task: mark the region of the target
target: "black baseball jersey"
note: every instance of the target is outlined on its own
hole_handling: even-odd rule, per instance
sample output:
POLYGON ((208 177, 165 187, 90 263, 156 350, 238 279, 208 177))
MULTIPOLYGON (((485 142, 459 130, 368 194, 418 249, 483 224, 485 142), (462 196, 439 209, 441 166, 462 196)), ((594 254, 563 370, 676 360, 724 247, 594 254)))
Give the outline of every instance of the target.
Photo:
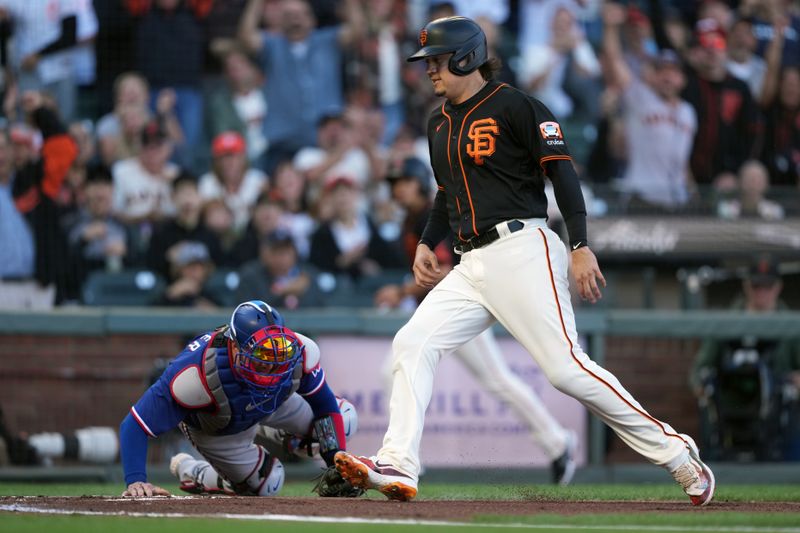
POLYGON ((436 201, 422 240, 431 247, 441 240, 448 228, 462 241, 480 235, 500 222, 513 219, 547 218, 547 202, 544 190, 545 169, 568 169, 557 176, 551 175, 558 203, 565 220, 573 219, 569 225, 571 241, 585 240, 585 209, 577 177, 570 162, 570 156, 560 126, 551 113, 541 102, 504 83, 490 82, 465 102, 455 105, 447 101, 431 113, 427 131, 432 164, 438 186, 436 201), (567 161, 565 166, 546 165, 550 161, 567 161))

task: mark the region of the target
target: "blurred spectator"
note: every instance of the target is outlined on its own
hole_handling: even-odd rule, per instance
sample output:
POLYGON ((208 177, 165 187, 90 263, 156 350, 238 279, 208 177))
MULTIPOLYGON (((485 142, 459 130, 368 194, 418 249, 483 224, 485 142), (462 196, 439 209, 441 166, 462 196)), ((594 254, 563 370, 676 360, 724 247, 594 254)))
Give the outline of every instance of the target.
MULTIPOLYGON (((387 178, 391 186, 392 198, 407 212, 402 226, 401 241, 406 258, 406 267, 411 266, 421 237, 433 204, 431 193, 432 183, 431 172, 426 164, 418 159, 411 157, 401 162, 398 168, 392 169, 387 178)), ((412 276, 406 283, 385 285, 375 293, 375 306, 382 308, 397 308, 402 306, 411 309, 415 308, 427 293, 429 289, 418 286, 412 276)), ((455 262, 450 239, 444 239, 434 250, 443 273, 451 269, 455 262)))
POLYGON ((86 206, 81 211, 76 221, 69 230, 69 243, 73 258, 77 261, 82 282, 88 272, 96 270, 118 271, 122 269, 127 251, 128 234, 125 226, 116 220, 112 214, 113 184, 109 173, 96 172, 85 185, 86 206))
POLYGON ((646 209, 649 213, 654 208, 672 210, 685 206, 690 198, 691 179, 687 172, 693 139, 697 128, 697 119, 693 108, 679 96, 686 82, 679 58, 675 52, 665 49, 647 66, 643 67, 643 80, 634 76, 624 59, 622 52, 619 29, 626 21, 626 9, 620 4, 609 2, 604 7, 604 34, 603 47, 607 63, 609 83, 621 91, 627 141, 628 164, 621 182, 622 189, 631 195, 629 207, 646 209))
POLYGON ((169 260, 174 281, 167 286, 159 305, 189 307, 201 309, 212 309, 220 305, 205 287, 213 268, 208 251, 204 244, 194 241, 183 241, 176 246, 170 255, 169 260))
POLYGON ((258 250, 258 259, 245 264, 240 271, 240 282, 237 290, 236 299, 246 300, 256 298, 263 298, 282 308, 292 309, 322 305, 322 294, 316 283, 317 272, 315 268, 299 263, 298 254, 291 236, 288 232, 279 230, 261 238, 258 250))
POLYGON ((233 48, 222 57, 225 79, 225 84, 210 95, 207 113, 208 131, 212 139, 217 135, 227 131, 234 131, 244 136, 246 140, 248 158, 252 165, 260 165, 268 145, 264 132, 264 123, 268 110, 268 106, 263 89, 263 76, 259 69, 241 49, 233 48))
POLYGON ((363 201, 363 193, 351 179, 342 177, 330 181, 325 188, 326 198, 322 201, 328 203, 332 212, 332 218, 320 226, 311 237, 310 261, 321 270, 334 273, 348 274, 354 279, 379 273, 382 268, 403 268, 407 266, 399 247, 386 241, 379 235, 373 222, 360 210, 359 206, 363 201))
POLYGON ((307 183, 304 175, 296 170, 290 161, 285 161, 278 165, 272 178, 273 185, 269 193, 271 198, 279 202, 285 210, 284 217, 285 225, 291 232, 300 257, 304 260, 309 257, 310 237, 316 226, 316 222, 309 211, 308 199, 306 195, 307 183))
POLYGON ((503 82, 516 85, 516 76, 510 65, 517 58, 519 54, 514 41, 505 31, 503 26, 499 25, 486 16, 482 15, 475 19, 484 32, 487 40, 487 46, 488 56, 496 58, 501 61, 500 71, 496 75, 497 80, 503 82))
POLYGON ((58 302, 68 297, 69 283, 64 274, 66 265, 66 244, 59 222, 59 212, 55 201, 70 168, 77 157, 78 149, 53 110, 43 106, 43 98, 40 93, 31 91, 22 94, 22 108, 31 121, 40 132, 44 140, 41 152, 41 161, 32 161, 17 169, 13 179, 12 194, 17 208, 26 218, 33 232, 35 247, 34 277, 41 287, 50 288, 51 296, 58 289, 58 302))
POLYGON ((220 258, 217 267, 231 266, 233 258, 232 256, 234 247, 238 239, 238 235, 234 228, 234 215, 223 199, 212 199, 203 204, 201 217, 202 223, 214 236, 220 247, 220 258))
MULTIPOLYGON (((13 150, 7 130, 1 129, 0 134, 0 243, 0 295, 0 307, 8 309, 24 309, 34 307, 34 305, 25 300, 30 300, 39 292, 33 279, 34 273, 35 244, 30 226, 15 204, 12 191, 14 177, 13 150)), ((52 294, 49 294, 49 305, 52 305, 52 294)))
POLYGON ((98 30, 95 42, 97 102, 97 116, 107 113, 115 106, 116 97, 114 93, 118 78, 124 73, 131 70, 135 64, 133 47, 134 27, 133 19, 123 2, 103 0, 93 0, 93 4, 98 20, 98 30))
POLYGON ((159 108, 156 98, 162 90, 168 89, 174 92, 175 105, 174 109, 184 137, 183 142, 178 145, 175 156, 177 161, 186 168, 194 169, 196 151, 200 145, 203 120, 203 100, 201 88, 205 47, 205 23, 213 1, 159 0, 144 2, 137 0, 125 0, 131 13, 138 17, 135 33, 136 67, 151 84, 153 90, 151 107, 159 108))
POLYGON ((361 187, 366 187, 371 174, 370 162, 366 153, 360 146, 365 139, 364 133, 352 128, 342 114, 326 115, 321 118, 317 127, 317 145, 303 147, 295 156, 293 162, 295 168, 307 177, 308 182, 312 184, 315 191, 325 186, 326 182, 332 178, 340 176, 347 176, 361 187))
POLYGON ((522 55, 519 73, 519 81, 524 88, 541 101, 557 116, 566 119, 574 116, 575 119, 594 123, 598 116, 597 101, 601 90, 599 79, 601 72, 598 60, 591 46, 576 23, 574 16, 569 9, 562 7, 555 11, 551 20, 552 27, 550 40, 542 44, 528 47, 521 50, 522 55))
POLYGON ((9 129, 9 134, 10 140, 13 146, 13 154, 14 166, 16 170, 23 168, 37 159, 42 146, 42 137, 40 132, 26 123, 15 123, 9 129))
POLYGON ((206 35, 208 42, 208 51, 212 57, 221 58, 238 47, 237 34, 239 22, 247 5, 248 0, 214 0, 208 14, 208 20, 213 22, 207 24, 206 35))
POLYGON ((265 134, 269 144, 264 170, 270 174, 279 161, 292 157, 302 146, 313 146, 316 141, 314 134, 317 124, 323 116, 341 111, 343 106, 341 71, 341 46, 347 46, 358 38, 365 27, 357 0, 344 0, 345 23, 338 27, 315 29, 316 22, 310 6, 305 0, 286 0, 282 1, 281 33, 259 32, 258 26, 259 18, 264 9, 264 0, 250 0, 239 28, 239 38, 248 51, 259 54, 266 80, 265 90, 270 109, 265 121, 265 134))
POLYGON ((111 165, 119 160, 137 156, 141 148, 141 132, 150 117, 149 107, 149 86, 147 82, 140 74, 133 72, 122 73, 114 82, 114 110, 102 117, 98 122, 96 127, 101 160, 107 165, 111 165))
POLYGON ((775 26, 775 36, 767 51, 767 71, 760 100, 761 106, 765 114, 765 140, 761 158, 768 165, 772 185, 800 186, 800 67, 794 66, 780 67, 780 52, 783 47, 784 37, 786 33, 785 20, 780 20, 775 26))
POLYGON ((174 213, 174 207, 170 199, 170 185, 179 173, 179 167, 169 161, 173 149, 173 145, 164 127, 158 120, 154 119, 147 123, 141 134, 142 149, 138 156, 119 161, 112 168, 114 180, 114 211, 126 223, 138 223, 143 221, 154 222, 174 213))
POLYGON ((345 71, 348 76, 345 81, 349 100, 364 107, 381 109, 385 122, 385 127, 382 136, 375 140, 387 147, 393 141, 405 118, 403 101, 402 68, 403 58, 400 49, 400 41, 403 36, 401 4, 390 0, 374 0, 368 3, 362 3, 366 22, 365 34, 351 45, 347 51, 347 62, 345 71))
POLYGON ((64 183, 59 193, 56 201, 62 213, 62 220, 69 220, 84 204, 84 185, 87 181, 90 168, 94 162, 96 151, 91 121, 72 122, 69 126, 68 132, 78 148, 78 155, 69 170, 64 183))
MULTIPOLYGON (((710 184, 716 175, 724 171, 736 171, 746 159, 754 157, 759 148, 762 133, 757 108, 747 85, 729 74, 726 67, 727 56, 726 34, 715 18, 708 18, 697 21, 694 41, 688 52, 687 84, 682 96, 695 108, 698 119, 698 127, 691 158, 691 171, 696 184, 710 184)), ((660 48, 674 48, 664 28, 664 18, 660 3, 656 0, 650 0, 655 35, 660 48)))
POLYGON ((728 35, 728 49, 727 70, 731 75, 747 84, 754 99, 758 99, 762 92, 762 88, 767 67, 765 61, 754 53, 758 44, 753 31, 752 20, 747 18, 738 18, 733 24, 728 35))
POLYGON ((11 17, 14 30, 12 67, 16 74, 16 80, 21 91, 31 90, 46 91, 55 97, 61 117, 68 122, 74 118, 76 109, 77 83, 72 51, 80 40, 93 38, 97 28, 93 13, 87 18, 85 10, 93 10, 89 4, 74 0, 4 0, 2 7, 11 17), (79 25, 79 10, 81 20, 79 25))
POLYGON ((622 178, 627 166, 628 156, 626 128, 624 118, 620 116, 619 110, 621 97, 620 91, 617 87, 611 86, 605 89, 600 100, 601 117, 597 127, 597 137, 590 152, 587 163, 587 178, 593 183, 605 183, 622 178))
POLYGON ((255 204, 250 222, 236 244, 233 251, 233 259, 236 265, 240 265, 257 258, 259 245, 265 237, 277 231, 289 231, 284 227, 285 221, 285 211, 283 205, 278 201, 263 193, 255 204))
POLYGON ((800 12, 796 3, 789 0, 747 0, 742 2, 739 8, 743 15, 754 18, 753 30, 759 42, 758 54, 763 54, 770 44, 778 35, 775 25, 780 21, 786 21, 780 34, 783 36, 780 62, 782 66, 800 67, 800 12))
POLYGON ((200 178, 199 187, 200 195, 204 200, 215 199, 223 199, 234 216, 234 230, 238 232, 243 230, 250 218, 250 210, 258 198, 266 189, 268 184, 266 175, 260 170, 253 168, 249 168, 245 140, 239 133, 232 131, 227 131, 216 136, 212 143, 213 169, 200 178))
POLYGON ((194 177, 187 173, 182 173, 172 183, 172 199, 176 213, 174 218, 169 218, 154 228, 148 249, 147 264, 149 268, 159 273, 166 279, 170 279, 169 263, 168 258, 173 255, 175 248, 185 241, 192 241, 199 242, 205 245, 214 263, 220 266, 225 260, 217 236, 206 227, 201 217, 202 207, 202 200, 194 177))
POLYGON ((765 220, 779 220, 784 218, 784 209, 777 203, 766 199, 765 195, 769 187, 769 177, 767 168, 760 162, 756 160, 749 160, 743 164, 739 172, 739 197, 720 201, 717 206, 717 213, 720 218, 728 219, 749 218, 759 218, 765 220))
MULTIPOLYGON (((720 459, 732 459, 743 455, 760 459, 782 460, 784 449, 797 450, 800 442, 786 442, 800 436, 797 399, 800 386, 800 338, 767 339, 748 334, 739 338, 723 339, 714 337, 704 341, 693 364, 690 377, 692 388, 705 412, 708 436, 720 459)), ((783 284, 776 264, 769 257, 759 257, 749 266, 747 276, 742 283, 742 295, 732 304, 732 309, 749 314, 769 313, 788 309, 780 299, 783 284)))

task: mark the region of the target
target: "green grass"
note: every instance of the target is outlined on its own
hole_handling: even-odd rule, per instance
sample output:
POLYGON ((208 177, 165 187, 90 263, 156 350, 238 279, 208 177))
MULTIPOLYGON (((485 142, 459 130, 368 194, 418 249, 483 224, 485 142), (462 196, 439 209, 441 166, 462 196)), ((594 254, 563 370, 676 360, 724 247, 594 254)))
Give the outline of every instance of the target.
MULTIPOLYGON (((771 531, 785 533, 800 533, 800 513, 768 513, 708 512, 691 508, 687 503, 687 512, 679 514, 614 514, 563 516, 551 514, 528 516, 483 516, 476 518, 473 526, 447 526, 436 527, 429 525, 322 523, 239 520, 235 522, 235 533, 263 533, 267 531, 290 531, 294 533, 393 533, 403 531, 422 533, 439 530, 445 532, 461 527, 464 533, 476 533, 526 530, 539 532, 590 531, 594 533, 625 531, 670 532, 680 531, 709 533, 716 531, 729 533, 748 528, 752 531, 771 531)), ((457 499, 531 499, 564 501, 571 500, 684 500, 685 496, 676 485, 660 484, 577 485, 564 488, 534 485, 473 485, 425 483, 420 499, 438 500, 457 499)), ((47 516, 0 513, 0 532, 37 533, 42 532, 89 533, 97 532, 146 533, 167 531, 171 533, 217 533, 231 527, 231 521, 220 519, 179 519, 87 516, 47 516)), ((34 484, 0 483, 0 496, 23 495, 61 495, 65 496, 98 495, 117 496, 124 490, 122 484, 34 484)), ((719 488, 716 501, 783 501, 800 502, 800 485, 727 485, 719 488)), ((282 496, 310 496, 310 483, 287 483, 282 496)), ((178 493, 177 486, 165 485, 168 490, 178 493)))
MULTIPOLYGON (((685 496, 679 487, 673 484, 583 484, 566 487, 557 487, 549 485, 500 485, 424 483, 418 499, 441 500, 485 499, 492 500, 555 500, 559 501, 594 500, 633 500, 646 501, 669 500, 685 500, 685 496)), ((94 495, 119 496, 125 488, 122 484, 38 484, 0 483, 0 496, 71 496, 94 495)), ((800 502, 800 484, 794 485, 720 485, 714 498, 718 501, 779 501, 800 502)), ((280 496, 293 497, 312 497, 310 482, 289 482, 284 487, 280 496)), ((175 494, 182 494, 176 485, 164 484, 164 488, 175 494)))

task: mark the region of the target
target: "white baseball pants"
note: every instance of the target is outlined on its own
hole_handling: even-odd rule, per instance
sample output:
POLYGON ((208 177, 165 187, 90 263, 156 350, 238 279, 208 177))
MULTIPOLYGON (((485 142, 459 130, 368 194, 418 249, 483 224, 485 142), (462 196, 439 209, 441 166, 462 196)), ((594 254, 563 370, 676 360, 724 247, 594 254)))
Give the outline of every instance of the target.
POLYGON ((686 440, 667 424, 659 421, 647 413, 614 376, 591 360, 579 346, 569 291, 567 250, 559 237, 546 227, 545 220, 531 219, 521 231, 510 234, 504 223, 497 225, 501 238, 489 245, 463 254, 460 263, 426 297, 410 320, 396 335, 393 344, 393 378, 389 425, 382 448, 377 453, 379 461, 389 463, 417 478, 420 470, 419 451, 425 412, 431 399, 434 374, 440 358, 471 340, 497 320, 529 351, 554 387, 578 400, 608 424, 627 444, 654 463, 671 470, 686 461, 688 454, 686 440))

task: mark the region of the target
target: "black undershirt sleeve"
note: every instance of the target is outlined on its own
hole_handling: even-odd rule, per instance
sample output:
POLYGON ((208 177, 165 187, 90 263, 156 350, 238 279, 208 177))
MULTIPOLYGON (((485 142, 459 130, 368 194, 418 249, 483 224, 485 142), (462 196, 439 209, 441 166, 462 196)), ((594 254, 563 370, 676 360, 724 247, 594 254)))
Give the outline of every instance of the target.
POLYGON ((61 20, 61 33, 59 38, 38 51, 38 56, 45 56, 74 46, 77 42, 77 18, 74 14, 64 18, 61 20))
POLYGON ((552 160, 545 163, 546 167, 546 173, 553 185, 557 204, 566 224, 569 237, 570 249, 575 250, 588 245, 586 223, 586 209, 578 177, 570 160, 552 160))
POLYGON ((445 194, 443 190, 438 190, 428 220, 421 236, 420 243, 424 244, 432 250, 449 234, 451 230, 448 219, 448 215, 445 194))

